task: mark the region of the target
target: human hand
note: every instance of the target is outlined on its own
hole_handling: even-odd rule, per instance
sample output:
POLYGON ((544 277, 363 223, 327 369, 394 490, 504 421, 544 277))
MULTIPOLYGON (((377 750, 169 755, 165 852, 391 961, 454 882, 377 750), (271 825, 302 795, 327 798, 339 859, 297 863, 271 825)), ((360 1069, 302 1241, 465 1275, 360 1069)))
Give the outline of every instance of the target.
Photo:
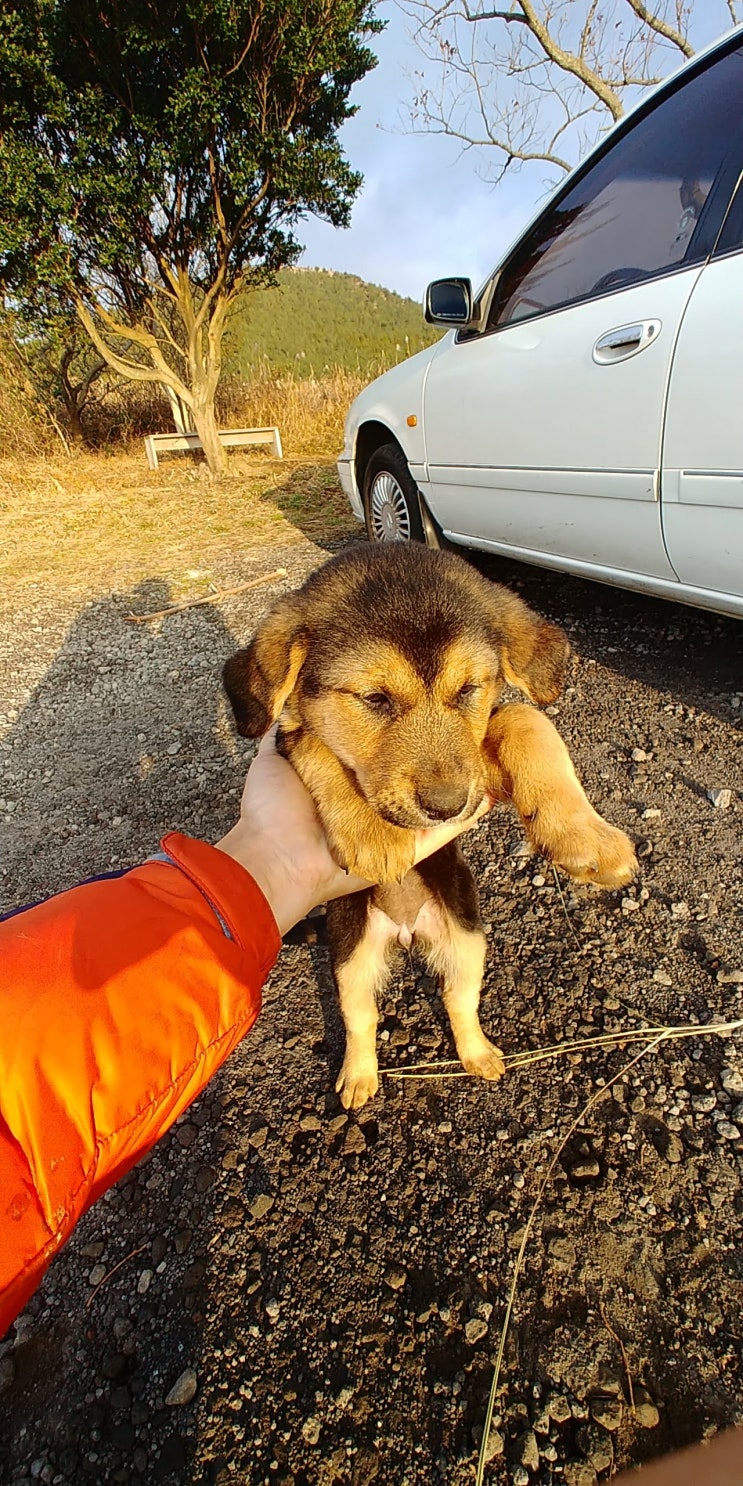
MULTIPOLYGON (((239 862, 254 878, 269 903, 282 936, 316 906, 337 897, 348 895, 371 885, 364 880, 344 872, 332 858, 313 800, 290 764, 275 751, 276 730, 275 726, 262 740, 248 772, 243 792, 239 822, 216 846, 239 862)), ((416 833, 416 862, 432 854, 476 823, 490 809, 487 799, 466 822, 447 822, 416 833)))

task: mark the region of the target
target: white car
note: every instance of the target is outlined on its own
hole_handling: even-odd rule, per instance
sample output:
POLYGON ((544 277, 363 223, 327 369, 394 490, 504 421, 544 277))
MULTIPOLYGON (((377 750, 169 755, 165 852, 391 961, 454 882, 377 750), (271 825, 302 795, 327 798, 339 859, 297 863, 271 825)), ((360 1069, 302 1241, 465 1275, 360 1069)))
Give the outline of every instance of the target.
POLYGON ((349 411, 339 471, 343 487, 372 541, 441 539, 743 617, 743 27, 738 27, 649 94, 553 195, 475 297, 468 279, 438 280, 426 290, 426 318, 450 330, 436 344, 380 377, 361 393, 349 411))

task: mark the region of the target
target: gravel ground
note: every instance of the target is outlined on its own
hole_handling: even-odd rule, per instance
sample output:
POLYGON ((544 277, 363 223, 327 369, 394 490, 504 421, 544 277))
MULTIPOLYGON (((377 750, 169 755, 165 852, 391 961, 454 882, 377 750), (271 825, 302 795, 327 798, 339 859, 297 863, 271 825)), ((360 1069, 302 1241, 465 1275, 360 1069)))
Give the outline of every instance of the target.
MULTIPOLYGON (((0 1481, 284 1484, 298 1486, 471 1484, 514 1257, 547 1164, 584 1103, 629 1062, 636 1048, 566 1055, 487 1087, 467 1079, 384 1081, 380 1096, 357 1117, 343 1113, 332 1087, 341 1058, 342 1033, 321 941, 286 946, 269 984, 259 1025, 197 1104, 148 1158, 91 1212, 0 1349, 0 1481)), ((519 836, 507 812, 495 813, 469 842, 491 941, 482 1024, 508 1053, 615 1029, 743 1017, 741 815, 742 626, 733 622, 511 565, 481 564, 569 630, 578 658, 555 716, 595 805, 638 840, 643 876, 629 892, 603 895, 567 884, 561 896, 543 863, 513 852, 519 836)), ((488 1483, 583 1485, 743 1418, 743 1038, 701 1037, 661 1047, 616 1082, 566 1144, 542 1199, 526 1254, 490 1436, 488 1483)), ((124 617, 168 602, 158 580, 110 598, 27 586, 4 598, 0 642, 2 905, 10 908, 150 853, 167 827, 216 837, 232 820, 249 750, 234 738, 218 688, 219 667, 279 586, 136 627, 124 617)), ((414 962, 402 961, 396 996, 384 1005, 382 1063, 387 1069, 452 1055, 438 992, 414 962)), ((291 587, 327 554, 307 541, 283 550, 248 550, 223 577, 236 583, 283 564, 291 587)))

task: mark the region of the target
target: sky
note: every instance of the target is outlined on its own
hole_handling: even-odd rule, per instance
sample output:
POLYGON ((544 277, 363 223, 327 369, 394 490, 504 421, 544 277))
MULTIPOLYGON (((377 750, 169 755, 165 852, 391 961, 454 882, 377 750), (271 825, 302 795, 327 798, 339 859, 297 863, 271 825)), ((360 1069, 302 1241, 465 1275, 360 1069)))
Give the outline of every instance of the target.
MULTIPOLYGON (((511 173, 496 187, 482 178, 483 157, 442 136, 412 135, 406 122, 406 99, 413 95, 412 76, 424 63, 410 35, 411 23, 392 0, 378 7, 378 15, 388 23, 385 32, 371 40, 379 65, 355 87, 350 99, 360 110, 340 131, 348 162, 364 174, 364 184, 354 206, 350 229, 340 230, 311 217, 300 226, 300 239, 306 244, 302 264, 348 272, 420 301, 430 279, 452 275, 469 277, 478 288, 548 194, 542 165, 511 173)), ((704 44, 729 26, 729 13, 719 0, 696 0, 692 38, 696 45, 704 44)))
POLYGON ((539 177, 520 172, 495 189, 478 175, 475 152, 463 154, 458 143, 440 136, 412 135, 405 121, 405 101, 411 94, 411 74, 422 67, 422 57, 409 36, 410 22, 393 3, 380 5, 378 15, 387 21, 387 29, 370 43, 379 58, 378 67, 358 84, 350 97, 360 112, 342 128, 341 137, 349 163, 364 174, 364 184, 355 204, 350 229, 338 230, 312 217, 302 224, 299 234, 306 247, 301 263, 355 274, 363 279, 420 300, 430 279, 453 274, 482 282, 546 193, 539 177))

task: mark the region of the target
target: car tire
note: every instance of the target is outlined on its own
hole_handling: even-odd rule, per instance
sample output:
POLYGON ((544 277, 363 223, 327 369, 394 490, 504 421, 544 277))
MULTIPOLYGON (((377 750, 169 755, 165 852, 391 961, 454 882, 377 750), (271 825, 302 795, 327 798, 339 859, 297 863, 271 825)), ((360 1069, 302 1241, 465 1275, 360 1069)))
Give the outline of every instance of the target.
POLYGON ((363 478, 363 501, 367 534, 371 542, 426 542, 421 516, 418 490, 401 449, 395 444, 387 444, 375 450, 368 462, 363 478))

